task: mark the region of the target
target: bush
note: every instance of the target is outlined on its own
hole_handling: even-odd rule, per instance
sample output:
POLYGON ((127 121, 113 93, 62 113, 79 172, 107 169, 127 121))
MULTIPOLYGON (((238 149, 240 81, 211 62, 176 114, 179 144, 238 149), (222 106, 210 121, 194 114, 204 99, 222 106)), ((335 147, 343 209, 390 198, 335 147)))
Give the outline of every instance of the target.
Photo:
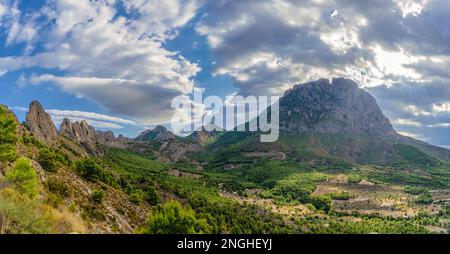
POLYGON ((14 184, 15 187, 23 193, 31 197, 35 197, 39 192, 39 187, 37 179, 35 170, 31 167, 29 159, 24 158, 20 158, 14 163, 14 168, 7 171, 6 176, 7 180, 14 184))
POLYGON ((333 193, 326 195, 328 196, 333 200, 348 200, 354 197, 354 195, 350 193, 343 191, 345 192, 333 193))
POLYGON ((147 228, 143 231, 144 233, 155 234, 186 234, 211 233, 211 227, 207 223, 205 219, 197 219, 194 211, 190 207, 184 208, 182 206, 178 201, 173 200, 169 202, 162 206, 158 206, 154 211, 150 213, 149 220, 147 228))
POLYGON ((91 196, 91 200, 95 203, 97 204, 101 204, 103 202, 106 195, 104 194, 106 193, 101 190, 97 190, 93 192, 91 196))
POLYGON ((362 181, 362 177, 360 175, 356 174, 349 174, 348 177, 348 182, 351 183, 357 184, 358 183, 362 181))
POLYGON ((0 105, 0 161, 14 161, 16 158, 16 149, 15 151, 16 135, 17 123, 15 118, 13 114, 4 106, 0 105))
POLYGON ((418 195, 423 194, 428 192, 427 189, 419 187, 406 186, 404 190, 406 193, 414 195, 418 195))
POLYGON ((45 170, 49 172, 56 172, 58 167, 57 165, 56 156, 56 155, 46 148, 39 150, 38 162, 43 168, 45 170))
POLYGON ((417 204, 424 205, 428 205, 433 203, 433 198, 431 194, 432 193, 426 192, 421 194, 420 194, 416 201, 417 204))
POLYGON ((92 181, 100 181, 113 186, 117 185, 117 181, 114 177, 112 173, 104 169, 97 164, 94 159, 86 159, 78 161, 77 161, 76 165, 76 169, 79 174, 86 179, 92 181))
POLYGON ((156 205, 160 203, 160 198, 158 193, 155 187, 153 186, 149 186, 146 192, 146 200, 149 204, 154 205, 156 205))
POLYGON ((136 190, 134 190, 130 195, 130 201, 135 204, 140 204, 144 201, 145 197, 145 193, 142 190, 138 189, 136 190))
POLYGON ((321 210, 327 213, 330 211, 331 207, 331 198, 328 196, 310 196, 307 201, 307 203, 314 205, 314 206, 317 210, 321 210))
POLYGON ((50 227, 51 223, 50 219, 42 210, 36 202, 25 195, 23 195, 11 189, 2 189, 0 192, 0 234, 34 234, 51 233, 50 227))
POLYGON ((0 161, 14 161, 17 157, 16 153, 16 149, 14 145, 10 144, 0 144, 0 161))
POLYGON ((66 198, 71 196, 71 193, 69 189, 64 182, 59 181, 55 179, 49 179, 45 184, 46 189, 50 192, 59 196, 63 198, 66 198))

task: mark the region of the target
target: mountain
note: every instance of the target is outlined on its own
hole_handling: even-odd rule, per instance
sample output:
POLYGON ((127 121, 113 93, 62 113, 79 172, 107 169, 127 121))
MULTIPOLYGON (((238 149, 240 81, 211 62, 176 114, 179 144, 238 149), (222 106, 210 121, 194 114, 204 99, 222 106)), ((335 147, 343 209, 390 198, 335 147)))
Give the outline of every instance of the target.
POLYGON ((286 134, 301 134, 309 132, 314 132, 320 134, 343 134, 348 133, 362 135, 368 135, 386 138, 395 138, 397 135, 390 122, 384 115, 374 99, 369 93, 362 89, 360 89, 356 83, 346 79, 336 78, 331 81, 327 79, 321 79, 317 81, 305 84, 300 84, 285 92, 284 96, 280 99, 280 131, 286 134))
POLYGON ((60 139, 73 141, 71 145, 76 144, 81 152, 95 156, 102 156, 108 148, 116 148, 127 149, 136 153, 149 155, 153 158, 168 162, 196 162, 196 154, 207 152, 220 156, 231 148, 246 158, 265 158, 292 159, 301 161, 322 162, 339 160, 354 163, 370 163, 383 165, 400 164, 418 166, 439 164, 439 160, 450 161, 450 150, 430 145, 424 142, 400 135, 394 129, 388 118, 384 116, 375 99, 366 91, 360 88, 354 81, 341 78, 325 79, 303 84, 299 84, 288 90, 280 100, 280 139, 274 143, 259 143, 257 137, 260 133, 222 132, 218 131, 208 132, 203 128, 184 138, 178 137, 163 126, 158 126, 153 129, 143 131, 138 137, 131 139, 120 136, 116 138, 112 132, 97 131, 85 121, 71 123, 68 119, 64 119, 58 132, 50 117, 37 101, 31 103, 26 123, 31 132, 38 138, 47 142, 55 142, 60 139), (411 152, 417 155, 415 159, 410 157, 411 152))
POLYGON ((202 149, 199 143, 189 141, 189 140, 178 137, 163 126, 157 126, 153 129, 144 131, 136 137, 132 143, 129 143, 129 149, 135 153, 144 154, 148 154, 152 157, 167 162, 192 161, 189 155, 198 152, 202 149))
POLYGON ((34 133, 40 140, 54 142, 58 139, 58 132, 50 117, 45 111, 42 106, 38 101, 32 101, 29 107, 29 110, 26 117, 26 124, 32 133, 34 133))
POLYGON ((397 134, 372 97, 352 81, 341 79, 333 79, 298 85, 286 93, 280 102, 281 136, 275 143, 260 143, 260 133, 211 131, 202 128, 185 137, 178 137, 161 125, 143 132, 138 137, 132 139, 97 130, 86 121, 76 122, 64 118, 58 130, 39 102, 31 102, 25 124, 19 124, 16 116, 4 106, 0 107, 0 233, 179 233, 188 232, 221 234, 232 233, 407 233, 450 232, 439 224, 450 210, 447 204, 449 193, 449 164, 443 160, 450 154, 447 150, 397 134), (359 214, 379 214, 373 218, 359 214))
POLYGON ((216 152, 226 152, 230 146, 238 147, 242 150, 241 154, 267 154, 268 159, 274 151, 287 154, 287 157, 295 160, 315 162, 319 161, 340 160, 352 163, 371 163, 385 165, 396 163, 420 165, 433 165, 438 164, 440 160, 450 160, 450 150, 430 145, 424 142, 400 135, 394 129, 388 118, 384 116, 375 99, 366 91, 360 88, 354 81, 341 78, 330 79, 321 79, 317 81, 303 84, 299 84, 288 90, 280 100, 280 139, 276 142, 271 144, 259 143, 256 137, 260 133, 229 133, 222 135, 210 147, 216 152), (414 153, 421 158, 420 163, 411 160, 410 153, 414 153))

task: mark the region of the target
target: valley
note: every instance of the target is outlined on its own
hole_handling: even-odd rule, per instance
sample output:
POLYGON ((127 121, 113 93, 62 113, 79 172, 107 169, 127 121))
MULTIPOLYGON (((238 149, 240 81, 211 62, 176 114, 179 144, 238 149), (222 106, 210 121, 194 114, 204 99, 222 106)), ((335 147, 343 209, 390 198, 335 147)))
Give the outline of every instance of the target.
POLYGON ((39 102, 31 102, 26 121, 20 123, 15 115, 5 106, 0 106, 0 233, 111 233, 130 234, 137 233, 158 234, 181 233, 243 234, 298 233, 320 234, 419 233, 448 233, 450 229, 450 151, 402 136, 395 131, 370 95, 350 80, 337 79, 332 82, 321 80, 308 84, 297 85, 281 99, 281 138, 275 143, 260 143, 258 133, 243 132, 197 131, 186 137, 178 137, 161 125, 144 132, 134 139, 96 130, 85 121, 75 122, 65 119, 58 130, 39 102))

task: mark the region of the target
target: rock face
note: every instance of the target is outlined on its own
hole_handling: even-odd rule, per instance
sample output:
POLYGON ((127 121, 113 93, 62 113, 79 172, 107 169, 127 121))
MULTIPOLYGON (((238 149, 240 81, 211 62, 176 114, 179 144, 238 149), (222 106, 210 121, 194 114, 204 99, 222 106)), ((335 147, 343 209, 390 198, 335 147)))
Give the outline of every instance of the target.
POLYGON ((64 119, 61 125, 60 131, 62 136, 72 141, 81 145, 86 149, 89 154, 96 156, 100 156, 104 153, 104 149, 98 141, 95 129, 91 126, 85 121, 71 123, 69 119, 64 119))
POLYGON ((136 138, 135 137, 135 141, 166 141, 176 139, 176 137, 173 133, 169 131, 163 126, 156 126, 155 128, 151 130, 147 130, 143 132, 136 138))
POLYGON ((296 85, 295 87, 287 91, 280 101, 280 128, 282 132, 289 134, 301 134, 307 132, 314 132, 322 134, 340 134, 344 133, 361 134, 368 134, 381 137, 396 137, 397 135, 390 122, 383 114, 376 101, 369 93, 364 90, 359 88, 355 82, 347 79, 335 78, 331 82, 327 79, 321 79, 317 81, 309 83, 296 85))
POLYGON ((214 141, 216 136, 215 132, 209 132, 202 130, 200 131, 196 131, 190 135, 190 138, 195 142, 202 146, 204 146, 214 141))
POLYGON ((157 158, 163 161, 171 162, 186 161, 190 159, 186 156, 190 153, 198 152, 201 150, 201 146, 197 143, 185 142, 179 138, 162 126, 158 126, 151 130, 147 130, 141 133, 135 140, 130 149, 136 152, 145 153, 152 150, 156 158, 157 158))
POLYGON ((29 107, 29 111, 26 117, 26 125, 35 136, 43 141, 48 142, 55 142, 58 137, 58 132, 50 116, 45 111, 40 103, 34 100, 29 107))
POLYGON ((116 139, 113 132, 109 131, 105 132, 100 131, 96 131, 94 127, 90 126, 86 121, 76 122, 72 123, 69 119, 64 119, 61 125, 60 131, 61 135, 68 139, 72 140, 74 142, 82 145, 86 149, 89 154, 96 156, 101 156, 104 152, 106 147, 125 148, 126 144, 129 140, 122 136, 116 139))

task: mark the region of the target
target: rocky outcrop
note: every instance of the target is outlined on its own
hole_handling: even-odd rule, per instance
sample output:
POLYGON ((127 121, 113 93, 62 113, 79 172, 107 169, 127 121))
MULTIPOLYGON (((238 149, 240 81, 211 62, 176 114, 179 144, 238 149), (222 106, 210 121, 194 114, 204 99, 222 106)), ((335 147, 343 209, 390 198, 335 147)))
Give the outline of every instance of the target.
POLYGON ((58 138, 58 132, 50 116, 45 111, 41 104, 37 101, 33 101, 29 107, 29 111, 26 117, 26 124, 30 131, 38 138, 42 141, 47 142, 55 142, 58 138))
POLYGON ((156 126, 154 129, 148 130, 143 131, 136 139, 135 137, 135 141, 167 141, 176 139, 176 137, 173 133, 169 131, 163 126, 156 126))
POLYGON ((127 143, 131 141, 123 136, 116 138, 113 132, 109 131, 104 132, 100 131, 96 131, 94 127, 90 126, 86 121, 76 122, 72 123, 69 119, 64 119, 61 125, 60 132, 62 136, 70 140, 83 146, 87 150, 89 154, 96 156, 100 156, 104 153, 105 149, 109 147, 118 148, 125 148, 127 143))
POLYGON ((223 130, 223 129, 218 126, 214 125, 210 123, 206 126, 201 127, 201 128, 189 135, 189 139, 198 144, 202 146, 204 146, 210 144, 216 140, 216 139, 223 130), (211 130, 213 131, 208 131, 211 130))
POLYGON ((96 131, 94 127, 90 126, 87 121, 75 122, 73 123, 67 118, 62 121, 59 133, 49 114, 47 114, 41 104, 34 100, 30 105, 26 120, 26 125, 31 132, 40 140, 47 143, 56 143, 60 135, 85 149, 87 153, 96 156, 101 156, 107 147, 122 148, 126 148, 127 143, 133 141, 121 135, 117 138, 115 137, 113 132, 109 131, 104 132, 100 131, 96 131))
POLYGON ((97 139, 98 143, 103 145, 107 147, 120 148, 124 149, 126 146, 128 142, 132 141, 133 140, 127 138, 122 135, 118 135, 117 139, 112 131, 107 131, 105 132, 101 131, 97 131, 96 134, 97 139))
POLYGON ((62 136, 74 142, 79 144, 85 148, 89 154, 96 156, 101 156, 104 152, 104 147, 99 143, 95 129, 91 126, 85 121, 71 123, 69 119, 64 119, 61 125, 60 132, 62 136))
POLYGON ((198 152, 202 149, 200 145, 196 143, 190 142, 185 142, 188 140, 183 140, 175 135, 166 128, 162 126, 158 126, 151 130, 147 130, 143 132, 135 139, 135 143, 131 144, 131 149, 136 152, 143 153, 150 152, 148 151, 153 150, 155 157, 163 161, 169 162, 188 161, 189 159, 188 154, 198 152))
POLYGON ((323 134, 340 134, 344 133, 361 134, 368 134, 379 137, 389 137, 393 138, 397 136, 390 122, 383 114, 376 101, 369 93, 364 90, 359 88, 355 82, 347 79, 336 78, 331 81, 327 79, 321 79, 317 81, 309 83, 296 85, 295 87, 287 91, 280 101, 280 128, 282 132, 290 134, 301 134, 307 132, 313 132, 323 134))

